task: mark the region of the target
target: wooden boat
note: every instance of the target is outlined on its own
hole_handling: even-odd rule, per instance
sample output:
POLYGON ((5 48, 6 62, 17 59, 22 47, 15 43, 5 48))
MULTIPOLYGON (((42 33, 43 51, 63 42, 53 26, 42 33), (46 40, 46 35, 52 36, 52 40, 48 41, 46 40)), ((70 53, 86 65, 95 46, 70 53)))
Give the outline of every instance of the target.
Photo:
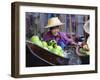
MULTIPOLYGON (((37 45, 30 42, 26 42, 27 49, 29 49, 30 53, 31 54, 43 62, 44 62, 49 65, 68 65, 68 63, 69 59, 59 56, 41 47, 37 45)), ((34 59, 33 58, 33 60, 34 60, 34 59)))

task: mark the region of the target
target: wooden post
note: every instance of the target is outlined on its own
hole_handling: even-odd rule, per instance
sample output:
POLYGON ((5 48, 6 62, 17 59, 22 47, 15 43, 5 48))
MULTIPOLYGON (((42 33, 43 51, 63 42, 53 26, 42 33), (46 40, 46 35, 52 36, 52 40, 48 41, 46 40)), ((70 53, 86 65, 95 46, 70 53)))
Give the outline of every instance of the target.
MULTIPOLYGON (((72 20, 71 15, 69 15, 69 32, 72 33, 72 20)), ((72 34, 71 35, 71 40, 72 38, 72 34)))
POLYGON ((79 30, 77 30, 78 26, 78 17, 79 16, 75 15, 75 27, 76 31, 75 29, 75 35, 77 35, 77 31, 79 30))

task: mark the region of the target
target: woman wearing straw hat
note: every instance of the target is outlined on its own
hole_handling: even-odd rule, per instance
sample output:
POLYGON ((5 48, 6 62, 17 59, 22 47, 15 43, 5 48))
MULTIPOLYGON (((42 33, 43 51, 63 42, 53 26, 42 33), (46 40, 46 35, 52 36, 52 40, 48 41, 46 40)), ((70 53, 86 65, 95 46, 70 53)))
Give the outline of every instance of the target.
MULTIPOLYGON (((63 48, 70 44, 71 45, 77 45, 77 43, 74 43, 76 42, 72 39, 67 37, 66 33, 62 32, 60 32, 60 26, 63 26, 65 24, 61 22, 58 18, 59 17, 53 17, 49 19, 48 22, 47 26, 44 28, 49 28, 49 30, 45 35, 44 33, 43 38, 45 41, 56 40, 57 44, 62 47, 63 51, 65 49, 63 48)), ((81 64, 81 62, 79 58, 80 57, 77 57, 75 52, 73 51, 71 50, 73 49, 69 49, 69 53, 68 51, 66 52, 65 50, 64 54, 66 58, 69 58, 69 63, 67 63, 72 65, 75 64, 81 64)))
POLYGON ((83 47, 86 48, 89 50, 90 46, 90 36, 89 38, 90 34, 90 20, 87 20, 84 25, 83 28, 85 32, 86 37, 85 35, 86 41, 85 39, 85 44, 87 44, 87 45, 83 47))
POLYGON ((47 41, 54 40, 58 43, 57 44, 61 46, 63 50, 65 46, 65 45, 69 44, 73 44, 76 45, 76 42, 75 44, 74 40, 71 39, 67 37, 67 36, 64 32, 60 32, 60 26, 63 26, 65 24, 61 22, 58 18, 59 17, 53 17, 49 19, 48 22, 47 26, 44 28, 49 28, 49 31, 45 34, 43 36, 43 40, 47 41))
POLYGON ((90 21, 88 20, 85 23, 83 27, 85 33, 85 39, 81 45, 81 46, 77 46, 77 48, 76 48, 76 52, 80 56, 81 62, 82 64, 89 64, 89 53, 90 53, 90 37, 89 36, 90 36, 90 21), (83 49, 85 54, 82 54, 83 53, 83 49), (81 50, 78 50, 81 49, 81 50), (86 54, 88 54, 86 55, 86 54), (85 55, 86 55, 86 56, 85 55), (88 56, 87 55, 88 55, 88 56))

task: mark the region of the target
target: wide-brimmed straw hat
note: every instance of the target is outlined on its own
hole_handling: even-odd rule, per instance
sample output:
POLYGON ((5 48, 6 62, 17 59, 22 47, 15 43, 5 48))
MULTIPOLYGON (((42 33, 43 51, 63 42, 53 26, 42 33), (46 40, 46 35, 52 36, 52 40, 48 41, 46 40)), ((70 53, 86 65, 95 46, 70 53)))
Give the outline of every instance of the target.
POLYGON ((88 21, 90 20, 86 21, 83 27, 84 31, 89 34, 90 32, 90 21, 88 21))
POLYGON ((59 17, 53 17, 49 19, 48 18, 48 22, 47 26, 44 27, 47 28, 58 26, 63 25, 65 24, 61 22, 58 18, 59 17))

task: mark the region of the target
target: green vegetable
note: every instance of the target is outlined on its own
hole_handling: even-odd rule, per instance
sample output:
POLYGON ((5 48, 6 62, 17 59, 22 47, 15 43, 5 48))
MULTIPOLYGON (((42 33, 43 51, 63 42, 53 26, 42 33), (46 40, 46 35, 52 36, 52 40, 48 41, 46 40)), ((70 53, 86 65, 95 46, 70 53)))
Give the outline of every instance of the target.
POLYGON ((43 47, 42 44, 42 43, 38 36, 32 36, 30 40, 32 40, 30 41, 37 45, 41 47, 43 47))
POLYGON ((89 53, 87 51, 82 48, 79 49, 79 50, 81 54, 88 55, 87 53, 89 53))

